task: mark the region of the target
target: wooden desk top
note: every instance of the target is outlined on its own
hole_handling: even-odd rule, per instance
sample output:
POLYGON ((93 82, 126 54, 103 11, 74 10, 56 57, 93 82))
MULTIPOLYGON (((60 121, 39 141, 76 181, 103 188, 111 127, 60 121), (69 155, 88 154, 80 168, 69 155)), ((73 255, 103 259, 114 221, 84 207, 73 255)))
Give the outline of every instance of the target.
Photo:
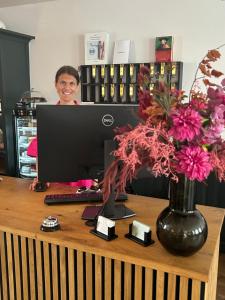
POLYGON ((46 194, 63 193, 68 193, 73 192, 73 188, 67 186, 57 185, 52 185, 47 192, 37 193, 28 190, 30 181, 22 179, 9 177, 3 177, 3 181, 0 184, 0 230, 17 234, 23 236, 49 242, 67 247, 73 248, 99 255, 141 265, 152 268, 156 268, 163 271, 181 275, 204 281, 208 281, 208 277, 212 259, 219 236, 223 219, 225 213, 225 209, 203 206, 198 207, 207 220, 209 233, 207 241, 201 250, 195 254, 189 257, 183 257, 175 256, 167 252, 157 240, 155 225, 157 217, 164 207, 168 206, 168 201, 160 199, 131 195, 125 205, 137 212, 135 217, 116 221, 116 232, 119 237, 115 240, 108 242, 97 237, 89 232, 91 228, 86 226, 81 218, 81 215, 86 205, 79 205, 75 204, 69 205, 48 206, 44 204, 43 199, 46 194), (146 248, 127 239, 123 236, 128 232, 128 226, 134 219, 138 220, 151 226, 152 230, 152 237, 155 242, 154 244, 146 248), (58 216, 61 227, 60 231, 48 233, 40 231, 40 225, 44 217, 50 215, 58 216))

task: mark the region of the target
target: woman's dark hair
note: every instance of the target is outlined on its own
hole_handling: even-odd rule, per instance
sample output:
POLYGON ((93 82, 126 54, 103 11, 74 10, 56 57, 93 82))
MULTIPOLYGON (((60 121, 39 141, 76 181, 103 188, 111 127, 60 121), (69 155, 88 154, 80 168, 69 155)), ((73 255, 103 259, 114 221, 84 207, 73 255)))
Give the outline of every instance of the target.
POLYGON ((57 83, 58 80, 60 75, 65 74, 66 74, 73 76, 76 80, 78 85, 80 82, 79 74, 78 72, 74 67, 70 66, 62 66, 57 72, 55 76, 55 82, 57 83))

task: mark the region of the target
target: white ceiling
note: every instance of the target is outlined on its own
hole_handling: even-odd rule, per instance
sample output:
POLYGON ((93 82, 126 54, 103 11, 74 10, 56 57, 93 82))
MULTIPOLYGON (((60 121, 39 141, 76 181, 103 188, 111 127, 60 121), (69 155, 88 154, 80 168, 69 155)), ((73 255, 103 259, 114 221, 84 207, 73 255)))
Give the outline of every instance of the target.
POLYGON ((15 6, 27 4, 35 4, 41 2, 56 1, 54 0, 0 0, 0 8, 5 7, 15 6))

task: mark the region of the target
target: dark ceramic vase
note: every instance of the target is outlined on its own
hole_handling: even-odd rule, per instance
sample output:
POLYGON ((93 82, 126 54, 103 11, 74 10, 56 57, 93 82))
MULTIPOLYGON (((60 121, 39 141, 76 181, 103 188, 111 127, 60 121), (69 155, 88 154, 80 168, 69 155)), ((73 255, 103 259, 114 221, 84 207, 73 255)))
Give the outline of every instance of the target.
POLYGON ((191 181, 184 176, 180 176, 178 183, 172 181, 170 182, 169 201, 169 206, 162 211, 158 217, 156 225, 158 238, 162 245, 170 252, 176 255, 188 256, 193 254, 199 250, 203 246, 207 239, 208 229, 206 221, 201 213, 196 209, 194 201, 194 181, 191 181))

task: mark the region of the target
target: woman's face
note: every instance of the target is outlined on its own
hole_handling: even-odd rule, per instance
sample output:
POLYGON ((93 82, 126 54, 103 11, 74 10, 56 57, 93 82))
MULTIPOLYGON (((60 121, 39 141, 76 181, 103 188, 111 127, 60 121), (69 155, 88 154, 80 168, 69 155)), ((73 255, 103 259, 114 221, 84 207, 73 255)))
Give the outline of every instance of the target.
POLYGON ((59 76, 58 80, 55 84, 56 89, 60 99, 60 103, 63 104, 74 104, 75 96, 77 93, 79 89, 79 86, 75 77, 71 75, 64 73, 59 76))

